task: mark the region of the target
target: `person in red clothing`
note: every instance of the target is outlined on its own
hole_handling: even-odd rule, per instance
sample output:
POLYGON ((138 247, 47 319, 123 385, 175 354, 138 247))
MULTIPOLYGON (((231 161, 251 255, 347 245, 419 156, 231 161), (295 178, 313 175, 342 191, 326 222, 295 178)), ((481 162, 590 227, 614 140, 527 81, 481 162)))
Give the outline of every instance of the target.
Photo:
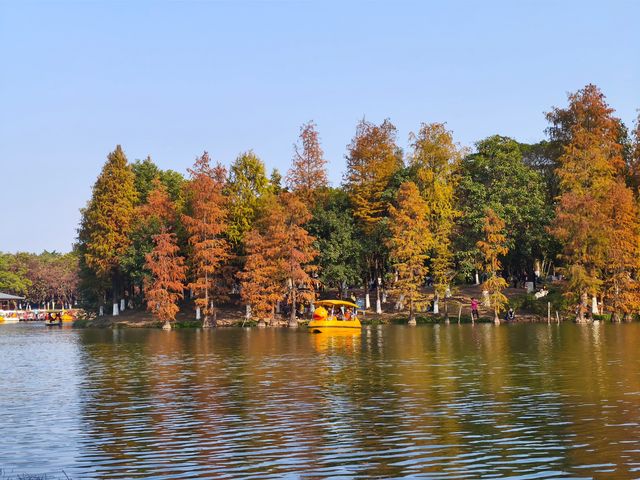
POLYGON ((471 305, 472 321, 477 320, 479 320, 479 313, 478 308, 479 304, 478 300, 474 297, 472 297, 471 301, 471 305))

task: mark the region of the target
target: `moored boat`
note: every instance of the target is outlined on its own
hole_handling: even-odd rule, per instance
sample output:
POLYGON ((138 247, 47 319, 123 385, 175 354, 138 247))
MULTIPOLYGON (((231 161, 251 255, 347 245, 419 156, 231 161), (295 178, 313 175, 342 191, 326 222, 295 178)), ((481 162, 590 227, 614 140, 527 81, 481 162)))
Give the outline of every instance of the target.
POLYGON ((53 313, 47 315, 46 319, 45 320, 45 325, 48 326, 61 326, 63 322, 63 316, 62 314, 57 312, 53 312, 53 313))
POLYGON ((361 329, 361 324, 357 316, 358 305, 351 302, 340 300, 323 300, 315 303, 316 307, 313 315, 313 319, 309 322, 308 327, 311 332, 316 333, 331 331, 339 329, 361 329))

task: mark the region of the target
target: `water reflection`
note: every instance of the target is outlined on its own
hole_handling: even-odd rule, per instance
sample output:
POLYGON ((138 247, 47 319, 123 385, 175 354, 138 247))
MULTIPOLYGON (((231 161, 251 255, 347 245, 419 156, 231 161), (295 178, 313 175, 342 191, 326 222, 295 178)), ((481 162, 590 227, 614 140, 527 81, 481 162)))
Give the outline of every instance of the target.
POLYGON ((322 334, 271 329, 225 329, 210 331, 113 330, 49 331, 32 326, 3 326, 0 331, 2 389, 0 393, 0 468, 19 473, 65 472, 76 478, 279 478, 304 474, 310 476, 468 478, 508 476, 630 478, 640 469, 640 451, 638 447, 640 391, 639 360, 640 325, 479 325, 417 327, 369 327, 360 332, 330 332, 322 334))

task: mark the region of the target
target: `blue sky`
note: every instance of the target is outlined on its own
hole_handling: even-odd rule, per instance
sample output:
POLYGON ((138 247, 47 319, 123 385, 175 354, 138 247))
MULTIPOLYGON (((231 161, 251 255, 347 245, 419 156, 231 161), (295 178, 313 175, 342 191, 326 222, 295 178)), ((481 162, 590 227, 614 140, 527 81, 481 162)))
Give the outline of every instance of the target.
POLYGON ((408 134, 423 122, 445 121, 463 146, 497 132, 530 143, 544 138, 544 112, 554 105, 565 105, 566 94, 591 82, 600 86, 619 116, 630 126, 640 105, 640 1, 381 2, 153 2, 135 1, 37 2, 0 0, 0 204, 2 208, 0 251, 70 250, 82 208, 108 153, 120 142, 130 160, 151 156, 159 166, 183 172, 204 149, 227 166, 241 151, 252 149, 271 167, 286 172, 300 124, 313 118, 318 125, 334 185, 341 182, 345 150, 361 117, 377 122, 389 117, 398 128, 399 142, 404 148, 408 134))

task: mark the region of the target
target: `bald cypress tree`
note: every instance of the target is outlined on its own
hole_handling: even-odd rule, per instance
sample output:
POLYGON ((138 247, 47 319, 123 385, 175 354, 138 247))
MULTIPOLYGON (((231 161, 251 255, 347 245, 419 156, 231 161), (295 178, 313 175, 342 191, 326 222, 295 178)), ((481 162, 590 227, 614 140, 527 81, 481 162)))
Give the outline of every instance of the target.
MULTIPOLYGON (((439 300, 445 298, 455 272, 453 263, 452 236, 455 221, 461 214, 456 205, 456 191, 459 181, 459 171, 463 150, 454 142, 452 133, 440 122, 430 124, 422 124, 418 133, 410 135, 413 151, 408 162, 416 178, 416 182, 428 209, 428 219, 433 237, 431 270, 435 287, 434 312, 437 313, 439 300)), ((445 300, 445 310, 448 315, 447 307, 445 300)))
POLYGON ((432 242, 432 237, 429 227, 429 209, 414 182, 406 182, 401 185, 397 195, 397 206, 390 206, 390 227, 391 235, 387 242, 390 250, 391 259, 393 266, 396 270, 398 278, 392 290, 406 300, 409 305, 409 325, 416 325, 415 310, 417 306, 424 302, 426 298, 421 289, 428 271, 427 262, 432 242))
POLYGON ((386 231, 386 223, 391 197, 385 195, 394 175, 403 165, 401 152, 396 143, 396 128, 388 119, 378 125, 362 120, 357 126, 356 133, 348 147, 347 160, 347 171, 344 178, 346 187, 353 209, 353 213, 366 239, 363 264, 367 266, 367 277, 364 283, 368 286, 370 278, 375 281, 377 298, 376 311, 381 314, 380 291, 378 278, 381 278, 385 270, 386 252, 383 251, 386 231))
POLYGON ((221 166, 211 167, 208 153, 204 152, 189 171, 191 177, 187 186, 188 208, 182 219, 187 232, 190 251, 191 281, 188 286, 194 291, 196 305, 201 308, 204 315, 203 327, 216 326, 216 312, 215 305, 227 299, 224 275, 224 267, 230 256, 230 250, 228 242, 224 236, 227 228, 227 199, 223 194, 225 171, 221 166))
POLYGON ((96 278, 95 284, 102 286, 111 280, 113 303, 113 315, 119 315, 118 301, 121 291, 121 262, 130 243, 130 234, 137 196, 134 181, 134 175, 119 144, 115 150, 108 155, 107 160, 93 188, 92 197, 84 211, 79 234, 79 249, 82 255, 82 261, 96 278))
POLYGON ((482 255, 484 264, 484 269, 487 275, 487 280, 482 284, 483 290, 488 292, 490 303, 494 310, 494 322, 498 325, 500 322, 499 315, 507 302, 507 298, 502 292, 508 285, 506 281, 500 274, 502 268, 500 257, 505 255, 509 252, 506 246, 506 237, 504 232, 505 222, 497 215, 493 209, 487 208, 483 229, 483 238, 477 242, 477 246, 482 255))
POLYGON ((326 161, 324 158, 324 153, 320 145, 319 138, 315 123, 310 121, 302 126, 300 130, 299 144, 294 145, 294 156, 292 165, 287 175, 287 185, 291 191, 297 194, 305 203, 308 208, 313 208, 315 196, 318 190, 328 186, 326 166, 326 161))
POLYGON ((565 262, 568 281, 568 295, 579 304, 576 321, 583 322, 589 295, 594 299, 601 293, 608 267, 608 259, 612 242, 617 234, 611 226, 616 214, 610 199, 613 191, 627 188, 621 181, 625 168, 621 140, 622 124, 614 115, 614 110, 608 105, 602 92, 594 85, 588 85, 575 93, 569 95, 569 105, 565 108, 555 108, 546 115, 551 124, 548 130, 553 141, 560 143, 562 153, 558 160, 557 172, 561 193, 557 202, 553 233, 563 245, 562 257, 565 262))

